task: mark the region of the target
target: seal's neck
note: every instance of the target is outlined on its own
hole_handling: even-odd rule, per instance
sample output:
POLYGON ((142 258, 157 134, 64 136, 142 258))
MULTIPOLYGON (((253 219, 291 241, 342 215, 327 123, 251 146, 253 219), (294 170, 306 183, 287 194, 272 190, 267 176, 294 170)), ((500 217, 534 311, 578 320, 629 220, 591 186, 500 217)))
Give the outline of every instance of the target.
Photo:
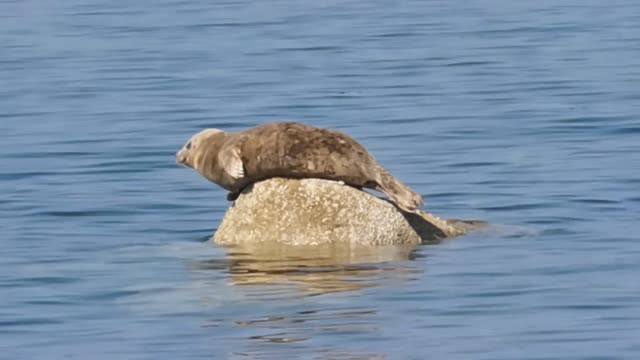
POLYGON ((203 141, 199 146, 199 148, 194 158, 194 169, 211 181, 219 185, 222 179, 223 174, 223 170, 218 163, 218 155, 225 142, 229 139, 230 134, 223 132, 218 132, 213 134, 203 141))

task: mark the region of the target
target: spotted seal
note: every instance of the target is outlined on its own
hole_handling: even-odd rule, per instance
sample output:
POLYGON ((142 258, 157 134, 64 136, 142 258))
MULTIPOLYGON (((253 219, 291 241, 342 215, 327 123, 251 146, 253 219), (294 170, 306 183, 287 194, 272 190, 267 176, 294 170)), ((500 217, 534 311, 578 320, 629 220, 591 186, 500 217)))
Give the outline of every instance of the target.
POLYGON ((270 122, 239 132, 225 132, 219 129, 206 129, 194 135, 176 154, 176 161, 197 171, 206 178, 229 191, 228 200, 235 200, 243 189, 249 184, 269 178, 277 177, 300 178, 316 178, 340 181, 358 188, 366 187, 385 193, 398 207, 406 211, 412 212, 423 203, 422 197, 389 173, 372 157, 364 147, 348 135, 338 131, 320 128, 296 122, 270 122))

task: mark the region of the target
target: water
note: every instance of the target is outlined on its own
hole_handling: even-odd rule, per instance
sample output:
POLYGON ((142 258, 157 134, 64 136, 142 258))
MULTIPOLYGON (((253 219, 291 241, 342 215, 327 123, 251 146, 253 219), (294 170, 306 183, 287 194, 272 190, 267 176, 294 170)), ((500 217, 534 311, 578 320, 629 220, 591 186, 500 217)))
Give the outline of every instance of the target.
POLYGON ((0 359, 156 359, 160 358, 313 359, 636 359, 640 351, 640 244, 636 229, 640 219, 640 4, 633 1, 510 1, 462 2, 440 1, 373 2, 117 1, 77 0, 63 1, 0 1, 0 131, 1 135, 0 212, 0 359), (208 242, 228 205, 223 191, 174 163, 174 152, 195 132, 209 125, 234 130, 277 119, 291 119, 344 130, 364 143, 387 168, 424 195, 428 210, 440 216, 487 220, 493 228, 439 244, 410 248, 343 250, 224 249, 208 242))

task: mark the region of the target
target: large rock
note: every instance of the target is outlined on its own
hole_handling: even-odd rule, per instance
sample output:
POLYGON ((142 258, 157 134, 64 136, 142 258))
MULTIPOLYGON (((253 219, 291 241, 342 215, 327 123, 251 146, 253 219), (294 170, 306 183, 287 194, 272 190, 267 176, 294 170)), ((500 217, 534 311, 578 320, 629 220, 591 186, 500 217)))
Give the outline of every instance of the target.
POLYGON ((274 178, 253 184, 245 190, 228 210, 213 238, 215 242, 222 244, 240 244, 250 242, 274 243, 296 245, 345 244, 384 245, 395 244, 417 244, 436 241, 449 237, 463 234, 469 229, 477 226, 478 222, 468 222, 456 220, 443 220, 425 212, 413 214, 403 212, 389 202, 364 191, 333 181, 317 179, 292 179, 274 178))

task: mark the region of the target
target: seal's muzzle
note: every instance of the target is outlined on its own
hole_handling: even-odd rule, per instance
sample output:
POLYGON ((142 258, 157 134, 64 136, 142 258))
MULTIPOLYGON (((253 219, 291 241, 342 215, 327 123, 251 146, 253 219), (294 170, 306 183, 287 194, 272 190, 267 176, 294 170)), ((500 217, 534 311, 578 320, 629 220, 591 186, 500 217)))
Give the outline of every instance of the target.
POLYGON ((176 162, 179 164, 189 167, 191 167, 188 162, 187 160, 188 160, 187 152, 184 148, 177 152, 176 155, 176 162))

